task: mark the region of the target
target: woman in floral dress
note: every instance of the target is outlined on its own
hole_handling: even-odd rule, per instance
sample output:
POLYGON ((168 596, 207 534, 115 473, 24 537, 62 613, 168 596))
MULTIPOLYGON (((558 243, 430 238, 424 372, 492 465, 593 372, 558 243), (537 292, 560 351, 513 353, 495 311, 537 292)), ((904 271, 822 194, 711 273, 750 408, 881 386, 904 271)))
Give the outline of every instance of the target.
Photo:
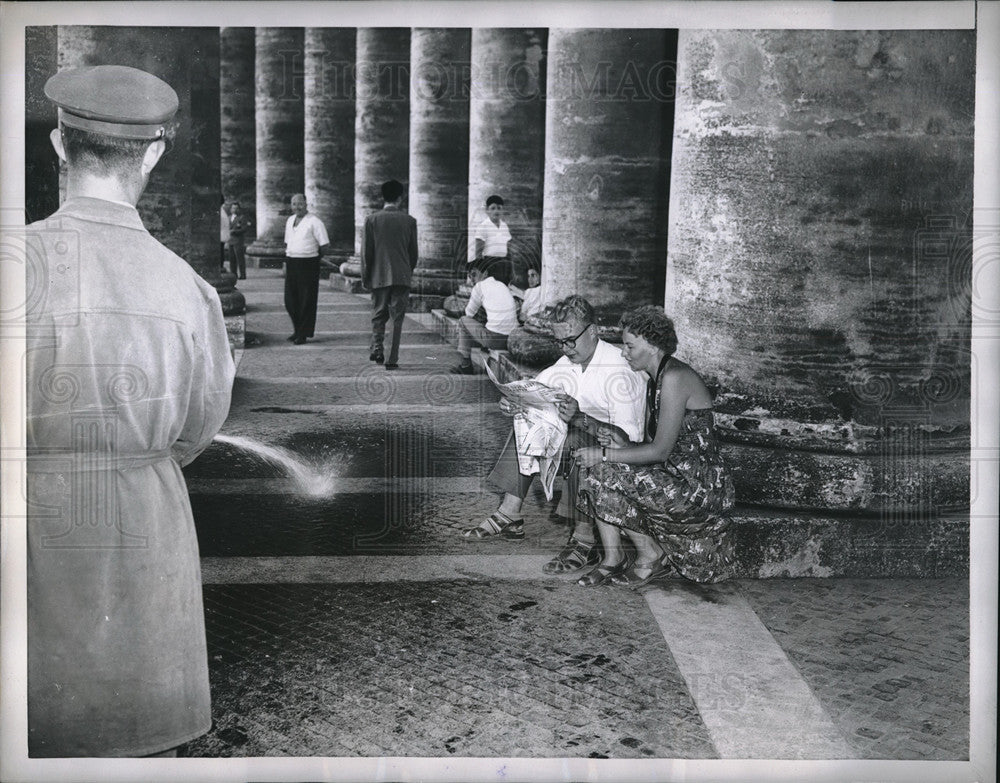
POLYGON ((633 370, 644 371, 649 378, 646 440, 641 444, 630 444, 605 431, 599 435, 601 446, 581 448, 573 454, 582 469, 578 507, 596 519, 604 550, 603 562, 577 581, 582 587, 611 583, 636 587, 673 572, 696 582, 717 582, 730 576, 733 554, 726 513, 734 503, 733 482, 723 463, 714 429, 711 394, 698 374, 688 365, 672 356, 678 344, 673 323, 660 306, 642 306, 622 316, 623 354, 633 370), (627 559, 620 539, 623 531, 636 548, 635 563, 627 559))

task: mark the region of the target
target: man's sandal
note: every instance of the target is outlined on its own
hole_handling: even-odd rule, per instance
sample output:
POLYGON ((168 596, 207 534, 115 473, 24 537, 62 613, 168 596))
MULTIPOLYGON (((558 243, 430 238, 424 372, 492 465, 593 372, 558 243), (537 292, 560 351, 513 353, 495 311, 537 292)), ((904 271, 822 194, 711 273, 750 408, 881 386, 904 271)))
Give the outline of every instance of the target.
POLYGON ((577 580, 576 584, 580 586, 587 587, 600 586, 606 584, 612 583, 612 578, 625 572, 631 565, 631 560, 626 557, 618 564, 614 566, 598 566, 577 580))
POLYGON ((665 577, 673 571, 672 567, 665 559, 661 558, 651 563, 647 564, 635 563, 629 568, 618 575, 610 578, 615 585, 637 589, 659 578, 665 577), (649 574, 645 577, 638 576, 637 569, 650 570, 649 574))
POLYGON ((562 550, 551 560, 544 565, 542 569, 544 573, 553 575, 573 573, 586 567, 596 565, 600 559, 600 552, 598 546, 595 542, 582 542, 571 536, 562 550))
POLYGON ((511 519, 498 510, 492 514, 477 527, 467 529, 462 532, 463 537, 469 540, 478 540, 490 538, 501 538, 505 540, 523 540, 525 536, 523 526, 523 519, 511 519))

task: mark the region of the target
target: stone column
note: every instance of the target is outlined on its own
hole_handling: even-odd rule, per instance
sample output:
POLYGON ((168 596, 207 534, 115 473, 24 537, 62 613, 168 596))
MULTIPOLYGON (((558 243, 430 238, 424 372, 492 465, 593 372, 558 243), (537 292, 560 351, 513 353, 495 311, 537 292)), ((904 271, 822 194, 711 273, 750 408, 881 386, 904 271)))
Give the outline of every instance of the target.
POLYGON ((505 200, 505 219, 513 235, 507 250, 515 273, 514 282, 524 288, 527 262, 540 262, 545 139, 544 54, 548 33, 543 29, 476 28, 472 32, 468 194, 470 235, 468 241, 472 245, 472 228, 485 218, 485 199, 492 194, 500 194, 505 200))
POLYGON ((44 84, 58 71, 57 38, 57 26, 32 26, 25 29, 25 135, 24 145, 25 222, 29 223, 45 218, 59 208, 59 160, 51 144, 49 134, 58 124, 57 108, 44 96, 44 84))
POLYGON ((341 265, 340 274, 331 276, 331 284, 343 290, 356 292, 361 290, 359 255, 365 217, 382 208, 381 183, 393 178, 406 183, 409 169, 409 72, 411 35, 409 28, 358 28, 356 40, 356 69, 354 141, 355 145, 354 216, 355 238, 353 259, 341 265))
POLYGON ((256 116, 257 240, 247 248, 248 264, 252 261, 259 267, 282 267, 284 258, 284 224, 291 213, 290 200, 295 193, 304 193, 304 28, 276 27, 268 28, 260 27, 256 29, 255 89, 256 99, 256 116))
POLYGON ((222 172, 222 193, 238 200, 243 211, 251 220, 251 234, 246 238, 249 243, 256 232, 256 147, 254 66, 255 58, 255 29, 251 27, 223 27, 221 32, 220 90, 222 138, 221 160, 222 172))
POLYGON ((412 308, 419 310, 440 307, 444 299, 465 276, 468 194, 470 30, 455 28, 415 28, 411 35, 409 212, 417 219, 420 257, 413 281, 412 308))
POLYGON ((759 566, 760 575, 880 573, 930 576, 967 570, 969 477, 970 320, 975 35, 974 31, 681 31, 666 306, 676 321, 681 356, 719 388, 717 406, 729 463, 737 476, 738 501, 782 515, 745 529, 741 543, 745 562, 780 561, 759 566))
POLYGON ((547 85, 542 286, 547 303, 576 292, 590 299, 604 325, 613 326, 623 310, 644 303, 662 303, 666 264, 666 229, 676 33, 649 29, 551 29, 548 38, 548 81, 547 85))
POLYGON ((137 207, 145 225, 152 235, 184 259, 219 290, 232 344, 242 347, 245 304, 242 294, 234 289, 235 276, 220 269, 219 237, 220 151, 220 90, 219 85, 220 39, 218 27, 168 28, 63 26, 59 28, 59 67, 64 68, 112 63, 139 68, 162 78, 177 92, 179 100, 171 147, 154 170, 137 207))
POLYGON ((310 210, 323 220, 331 240, 331 249, 325 260, 337 268, 354 253, 354 127, 355 123, 354 74, 356 39, 356 28, 305 28, 305 129, 304 140, 305 192, 310 210))

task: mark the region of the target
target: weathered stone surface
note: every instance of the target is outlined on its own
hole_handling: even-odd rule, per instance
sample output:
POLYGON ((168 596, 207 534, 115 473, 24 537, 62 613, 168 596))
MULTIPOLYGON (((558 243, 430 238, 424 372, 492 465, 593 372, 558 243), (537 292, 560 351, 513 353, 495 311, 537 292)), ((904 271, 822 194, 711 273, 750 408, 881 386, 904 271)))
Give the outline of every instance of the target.
POLYGON ((540 264, 542 199, 544 188, 545 111, 544 88, 545 54, 547 31, 540 29, 475 28, 472 33, 468 198, 470 230, 485 218, 485 199, 494 193, 505 199, 504 219, 511 231, 508 254, 513 266, 515 284, 525 288, 528 263, 540 264))
POLYGON ((355 94, 354 71, 356 48, 356 32, 354 28, 309 27, 305 31, 305 73, 304 140, 305 194, 311 211, 324 221, 331 243, 328 260, 339 265, 354 254, 354 203, 352 198, 355 180, 354 163, 355 94))
POLYGON ((719 391, 720 430, 747 492, 756 502, 824 508, 957 505, 967 502, 970 347, 972 128, 975 35, 970 31, 685 31, 681 31, 671 193, 669 272, 665 305, 676 321, 680 354, 719 391))
POLYGON ((622 311, 640 304, 661 303, 666 270, 667 204, 676 33, 664 30, 550 29, 548 43, 542 287, 546 304, 573 293, 586 295, 604 321, 615 322, 622 311))
POLYGON ((44 96, 44 83, 58 71, 58 27, 54 26, 30 26, 25 29, 25 127, 24 146, 25 222, 30 223, 45 218, 59 208, 59 160, 50 142, 49 134, 58 124, 57 108, 44 96))
POLYGON ((257 265, 266 265, 270 259, 284 258, 284 224, 290 212, 290 199, 294 194, 304 192, 304 28, 260 27, 256 30, 256 60, 255 65, 256 111, 257 213, 257 240, 247 248, 248 259, 257 259, 257 265))
POLYGON ((516 327, 508 337, 508 350, 516 361, 535 367, 541 368, 550 365, 562 356, 562 352, 551 335, 543 335, 529 331, 523 327, 516 327))
POLYGON ((969 575, 969 522, 966 516, 942 516, 924 520, 856 517, 833 517, 820 514, 801 514, 784 516, 771 512, 765 515, 746 514, 738 509, 732 520, 737 563, 736 576, 747 578, 812 577, 846 577, 875 576, 887 578, 910 577, 959 577, 969 575))
POLYGON ((414 292, 426 296, 447 296, 454 292, 457 277, 463 279, 466 256, 466 225, 468 213, 469 98, 470 30, 463 28, 416 28, 411 31, 409 199, 409 211, 418 221, 419 260, 412 283, 414 292))
POLYGON ((254 66, 255 58, 255 31, 253 27, 223 27, 220 31, 221 46, 220 65, 221 147, 221 178, 223 195, 239 200, 243 212, 251 220, 251 229, 246 238, 247 244, 251 243, 256 234, 257 225, 256 208, 256 139, 254 66))
MULTIPOLYGON (((365 217, 383 207, 380 185, 384 182, 394 178, 405 184, 409 176, 409 156, 410 102, 409 85, 411 37, 409 28, 358 28, 356 40, 356 88, 354 212, 355 238, 355 254, 360 253, 365 217)), ((342 274, 353 275, 352 268, 345 272, 342 267, 342 274)))

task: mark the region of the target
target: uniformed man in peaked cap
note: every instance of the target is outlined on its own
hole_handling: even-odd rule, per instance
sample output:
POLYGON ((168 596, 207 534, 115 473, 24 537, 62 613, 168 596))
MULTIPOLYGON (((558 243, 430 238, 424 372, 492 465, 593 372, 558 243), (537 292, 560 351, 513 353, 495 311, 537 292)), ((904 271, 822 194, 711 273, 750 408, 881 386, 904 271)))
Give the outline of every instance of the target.
POLYGON ((57 154, 67 163, 66 198, 58 212, 26 229, 26 252, 35 290, 28 319, 28 710, 29 756, 38 757, 166 755, 210 728, 210 701, 198 549, 182 468, 208 445, 227 416, 234 370, 218 294, 187 263, 148 234, 135 207, 165 147, 169 124, 179 105, 175 91, 158 77, 132 68, 108 65, 64 70, 47 81, 44 94, 58 106, 59 127, 50 134, 57 154))

